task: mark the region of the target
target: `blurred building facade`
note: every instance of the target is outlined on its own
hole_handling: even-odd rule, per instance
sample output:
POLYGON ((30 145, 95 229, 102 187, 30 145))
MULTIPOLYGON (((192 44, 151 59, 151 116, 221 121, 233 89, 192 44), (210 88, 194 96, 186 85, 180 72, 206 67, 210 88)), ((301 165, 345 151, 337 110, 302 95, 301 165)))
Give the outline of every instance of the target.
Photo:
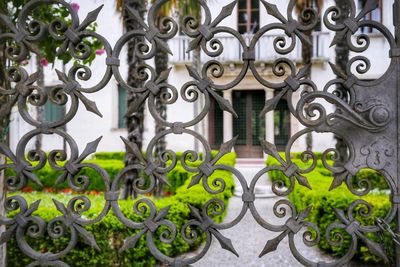
MULTIPOLYGON (((260 137, 276 144, 279 149, 284 149, 290 137, 304 128, 290 113, 285 99, 281 100, 274 112, 270 112, 264 117, 259 116, 267 99, 273 98, 276 93, 272 89, 263 87, 249 71, 242 82, 234 88, 223 92, 223 97, 231 102, 239 118, 235 120, 230 113, 222 111, 213 100, 207 118, 194 129, 206 137, 213 148, 218 148, 221 143, 230 139, 234 136, 239 136, 235 150, 240 157, 262 158, 263 154, 259 142, 260 137)), ((77 115, 66 127, 67 132, 74 137, 81 149, 99 136, 103 136, 98 151, 121 151, 125 148, 119 136, 127 136, 124 120, 126 109, 126 92, 113 77, 106 87, 97 93, 87 95, 91 100, 96 102, 103 118, 86 111, 82 104, 77 115)), ((272 23, 276 20, 268 15, 264 6, 259 1, 239 0, 232 14, 219 24, 236 29, 249 41, 256 31, 264 25, 272 23)), ((322 22, 317 31, 312 33, 313 45, 311 78, 320 90, 331 80, 335 78, 328 62, 335 62, 335 48, 329 47, 334 35, 322 22)), ((120 15, 115 9, 115 1, 97 0, 75 0, 80 6, 78 13, 81 19, 98 5, 105 4, 97 20, 97 32, 103 35, 113 47, 118 39, 123 35, 124 31, 120 15)), ((381 33, 366 27, 359 29, 359 34, 367 34, 370 38, 370 48, 362 54, 371 60, 371 67, 369 71, 358 78, 371 80, 381 77, 389 65, 389 45, 381 33)), ((184 83, 191 80, 185 65, 192 65, 193 53, 185 53, 190 40, 184 36, 179 35, 168 42, 173 54, 169 59, 172 69, 168 81, 179 90, 184 83)), ((256 47, 256 68, 262 78, 271 82, 281 82, 283 77, 276 77, 272 71, 272 65, 280 55, 273 50, 273 43, 276 37, 284 35, 283 31, 274 30, 262 35, 256 47)), ((227 34, 219 34, 218 38, 224 47, 224 52, 216 58, 225 68, 224 76, 214 81, 219 84, 226 84, 237 76, 243 64, 241 47, 237 39, 227 34)), ((167 117, 169 121, 190 121, 203 106, 205 101, 200 100, 195 103, 187 103, 180 97, 177 102, 167 107, 167 117)), ((171 134, 166 137, 167 147, 175 151, 183 151, 196 148, 196 140, 187 135, 176 136, 171 134)), ((19 116, 17 112, 13 112, 10 133, 11 147, 15 147, 20 138, 30 129, 19 116)), ((392 0, 380 0, 379 8, 367 17, 381 22, 392 30, 392 14, 384 10, 391 10, 392 0)), ((105 55, 98 55, 90 67, 92 71, 92 78, 83 84, 94 84, 102 78, 105 71, 105 55)), ((313 149, 317 152, 335 145, 333 134, 315 134, 313 136, 313 149)), ((45 85, 50 86, 60 83, 55 72, 55 68, 68 71, 71 65, 64 66, 58 62, 45 68, 45 85)), ((146 107, 145 112, 144 143, 145 147, 155 135, 155 124, 146 107)), ((47 151, 64 146, 62 138, 56 136, 43 136, 43 150, 47 151)), ((45 110, 45 120, 55 120, 64 114, 60 107, 46 103, 45 110)), ((299 69, 302 65, 302 57, 301 46, 299 41, 294 51, 285 56, 294 62, 299 69)), ((210 1, 209 7, 213 18, 217 16, 227 1, 210 1)), ((286 14, 286 10, 289 0, 268 0, 278 7, 282 14, 286 14)), ((128 69, 127 63, 124 59, 127 50, 121 52, 120 72, 127 75, 128 69)), ((292 151, 305 151, 305 141, 302 137, 293 146, 292 151)), ((334 5, 334 0, 325 0, 320 13, 324 14, 327 8, 334 5)), ((202 65, 211 59, 202 51, 201 58, 202 65)), ((357 10, 361 10, 366 0, 356 1, 357 10)), ((35 66, 25 66, 31 74, 35 70, 35 66)), ((332 107, 325 103, 328 111, 333 111, 332 107)), ((293 100, 295 104, 299 96, 295 94, 293 100)), ((33 114, 35 109, 30 107, 33 114)))

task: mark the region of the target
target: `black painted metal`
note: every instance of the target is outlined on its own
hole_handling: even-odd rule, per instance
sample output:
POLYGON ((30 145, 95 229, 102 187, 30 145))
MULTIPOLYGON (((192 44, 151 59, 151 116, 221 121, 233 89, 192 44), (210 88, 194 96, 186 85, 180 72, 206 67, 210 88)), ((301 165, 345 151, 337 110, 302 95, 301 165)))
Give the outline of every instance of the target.
POLYGON ((67 181, 71 188, 78 191, 86 189, 91 177, 76 177, 79 170, 85 167, 94 169, 102 176, 106 188, 104 209, 96 218, 88 220, 79 214, 90 208, 90 200, 84 195, 72 198, 67 206, 55 200, 54 205, 63 214, 47 223, 43 219, 31 214, 40 206, 40 200, 30 204, 18 194, 7 198, 5 207, 9 211, 19 211, 13 218, 0 217, 0 223, 7 226, 7 231, 2 234, 0 241, 5 243, 15 234, 20 250, 32 259, 30 266, 42 265, 69 266, 60 259, 72 250, 81 236, 91 247, 98 248, 92 234, 84 227, 100 221, 110 212, 114 213, 125 226, 140 231, 137 235, 126 238, 122 250, 129 249, 141 235, 145 235, 150 252, 161 261, 177 267, 195 263, 207 253, 214 235, 224 248, 237 255, 231 240, 218 232, 238 224, 249 209, 261 227, 278 233, 277 237, 268 241, 259 256, 274 251, 283 238, 288 238, 291 252, 305 266, 339 266, 351 261, 360 239, 375 254, 387 260, 386 254, 381 245, 368 239, 366 234, 380 232, 379 225, 361 226, 354 216, 355 207, 361 206, 359 216, 369 216, 373 207, 364 200, 354 201, 345 211, 334 208, 338 221, 329 226, 326 233, 320 233, 317 226, 306 220, 312 207, 298 211, 286 197, 294 188, 296 180, 300 186, 310 187, 304 175, 315 168, 317 159, 311 151, 303 152, 304 158, 313 161, 309 168, 301 169, 293 163, 289 155, 293 144, 298 138, 312 131, 333 133, 345 139, 349 153, 347 162, 329 166, 326 161, 328 153, 339 154, 334 148, 324 151, 322 160, 326 168, 336 174, 331 186, 332 190, 344 182, 354 195, 363 196, 371 190, 368 181, 360 181, 356 189, 351 179, 361 168, 368 167, 384 173, 391 190, 392 208, 382 220, 386 225, 397 221, 400 216, 399 152, 400 98, 399 90, 400 64, 400 3, 396 0, 394 7, 394 23, 397 32, 393 35, 383 24, 361 19, 376 6, 376 1, 368 1, 360 13, 356 13, 355 2, 351 1, 351 13, 343 24, 336 24, 335 19, 339 10, 335 7, 328 8, 323 18, 326 27, 337 34, 332 43, 346 37, 351 51, 359 53, 369 49, 368 35, 358 35, 354 46, 352 38, 359 27, 370 26, 381 32, 390 46, 390 66, 381 78, 370 81, 359 80, 351 71, 351 66, 357 63, 356 73, 364 73, 370 69, 370 61, 362 56, 351 58, 345 73, 332 64, 332 71, 340 78, 329 81, 323 89, 307 79, 308 65, 300 69, 286 57, 298 44, 310 42, 305 33, 317 25, 317 12, 309 8, 302 14, 305 23, 300 23, 291 15, 296 2, 291 0, 284 15, 273 5, 261 0, 266 13, 280 21, 264 26, 253 36, 249 45, 235 29, 219 26, 220 21, 233 13, 236 2, 232 2, 223 8, 219 16, 213 20, 205 1, 199 1, 205 13, 204 23, 199 23, 193 16, 183 19, 182 32, 192 38, 188 50, 200 47, 209 57, 216 57, 224 51, 215 34, 222 32, 232 35, 239 40, 243 52, 241 69, 233 81, 222 85, 214 83, 212 79, 223 75, 224 65, 216 60, 207 61, 199 71, 188 65, 187 70, 192 79, 179 90, 165 82, 169 72, 156 77, 154 69, 147 65, 140 66, 139 76, 143 67, 151 73, 143 88, 131 88, 122 77, 119 69, 122 47, 132 38, 143 35, 151 45, 142 43, 137 46, 138 56, 145 60, 154 58, 156 47, 169 51, 167 41, 178 33, 178 23, 168 17, 160 24, 166 27, 161 31, 155 25, 156 12, 166 0, 156 1, 149 11, 147 24, 142 21, 137 11, 128 9, 133 19, 138 20, 144 29, 126 32, 112 48, 105 37, 85 29, 88 24, 96 19, 102 7, 95 9, 81 24, 76 13, 69 4, 61 0, 32 0, 24 7, 15 26, 2 14, 0 20, 11 32, 0 35, 0 41, 13 40, 18 43, 18 48, 8 47, 6 55, 10 62, 20 62, 31 53, 32 45, 48 37, 64 41, 60 49, 69 52, 74 58, 85 59, 90 55, 90 48, 82 43, 82 38, 89 36, 96 38, 103 44, 107 55, 105 74, 99 83, 89 88, 81 86, 80 81, 91 79, 89 66, 75 65, 66 73, 57 70, 60 83, 49 92, 35 84, 39 74, 29 72, 21 66, 7 68, 7 79, 13 85, 10 90, 0 89, 0 94, 10 95, 8 110, 16 103, 23 119, 35 128, 20 139, 15 154, 6 144, 0 143, 0 152, 8 158, 9 162, 0 166, 0 170, 11 169, 17 174, 5 180, 9 191, 19 191, 30 181, 40 184, 40 179, 32 172, 43 168, 47 161, 53 168, 64 173, 56 183, 67 181), (267 101, 262 114, 273 110, 282 97, 287 98, 291 112, 306 128, 290 138, 284 159, 279 155, 274 144, 262 141, 264 152, 279 160, 280 166, 264 167, 248 185, 245 178, 236 168, 216 164, 217 159, 234 147, 235 139, 223 144, 216 158, 211 158, 211 149, 204 136, 189 129, 206 118, 213 97, 220 108, 235 115, 232 105, 215 92, 231 89, 242 81, 249 69, 260 84, 277 92, 274 98, 267 101), (187 151, 182 155, 181 164, 191 172, 200 174, 193 176, 191 185, 201 183, 207 192, 215 194, 225 190, 224 180, 207 181, 211 173, 218 169, 228 170, 238 179, 243 189, 243 205, 241 211, 233 221, 216 224, 211 217, 225 210, 224 203, 215 198, 199 210, 190 206, 193 217, 180 230, 165 217, 169 208, 157 212, 152 199, 142 198, 134 205, 134 213, 142 214, 141 204, 148 207, 151 215, 143 222, 130 221, 121 211, 118 202, 121 182, 125 173, 133 169, 144 171, 150 178, 150 183, 137 182, 133 189, 140 195, 152 192, 158 178, 162 183, 166 174, 176 166, 177 158, 173 151, 167 151, 162 160, 173 159, 166 168, 158 164, 151 153, 159 137, 167 135, 188 134, 199 140, 205 150, 203 162, 198 168, 188 166, 188 158, 198 158, 196 151, 187 151), (96 150, 100 138, 88 144, 83 152, 79 152, 76 142, 62 127, 74 118, 81 103, 90 112, 100 115, 95 103, 90 100, 90 95, 101 90, 109 83, 112 76, 125 88, 141 94, 143 102, 147 99, 151 116, 166 129, 152 139, 144 157, 135 144, 124 139, 127 151, 140 159, 140 163, 125 168, 112 180, 100 166, 81 162, 96 150), (282 183, 273 183, 272 190, 280 198, 274 206, 274 215, 280 218, 290 213, 290 217, 283 225, 274 225, 259 215, 255 205, 255 187, 261 176, 272 170, 280 170, 290 179, 290 187, 282 188, 282 183), (341 245, 343 234, 337 231, 333 239, 330 231, 342 228, 351 238, 350 250, 341 258, 331 262, 316 262, 303 256, 294 243, 295 234, 303 234, 303 243, 314 247, 324 235, 330 244, 341 245), (272 29, 282 29, 289 41, 277 36, 274 46, 264 49, 273 49, 282 56, 274 62, 272 68, 276 76, 287 76, 283 82, 277 83, 264 79, 256 67, 255 47, 261 36, 272 29), (201 252, 192 258, 172 258, 165 255, 154 244, 155 230, 162 225, 169 229, 160 236, 162 242, 169 243, 176 238, 179 230, 186 242, 193 243, 197 237, 196 227, 206 234, 206 243, 201 252), (205 98, 205 105, 197 117, 187 122, 166 121, 159 116, 155 108, 155 97, 166 90, 170 93, 161 95, 161 100, 168 104, 175 103, 179 96, 191 104, 200 96, 205 98), (46 25, 36 21, 30 21, 29 13, 40 6, 56 2, 69 10, 72 24, 68 25, 58 20, 46 25), (56 134, 65 139, 72 153, 67 157, 67 151, 55 150, 46 155, 43 151, 26 151, 27 143, 40 134, 56 134), (52 122, 38 122, 29 112, 28 105, 43 106, 47 100, 59 105, 70 102, 69 109, 61 120, 52 122), (71 234, 69 245, 57 253, 44 253, 33 250, 27 241, 27 236, 34 238, 44 235, 57 239, 67 233, 71 234), (302 89, 305 84, 311 90, 303 92, 297 104, 292 101, 293 93, 302 89), (336 110, 330 114, 319 102, 319 98, 335 105, 336 110), (347 96, 335 90, 335 84, 342 84, 347 90, 347 96), (38 165, 32 166, 28 161, 36 161, 38 165), (210 187, 210 181, 220 188, 210 187), (66 165, 58 164, 66 159, 66 165))

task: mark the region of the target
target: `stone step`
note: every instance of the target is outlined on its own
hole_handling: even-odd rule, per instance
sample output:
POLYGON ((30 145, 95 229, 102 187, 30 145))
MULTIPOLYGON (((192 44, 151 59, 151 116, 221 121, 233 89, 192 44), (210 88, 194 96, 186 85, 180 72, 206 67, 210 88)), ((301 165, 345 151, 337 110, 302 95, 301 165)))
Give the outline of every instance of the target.
MULTIPOLYGON (((256 186, 254 192, 255 194, 255 198, 273 198, 277 197, 273 192, 271 189, 271 186, 256 186)), ((239 197, 241 197, 243 193, 243 191, 242 187, 238 186, 237 185, 234 192, 234 196, 239 197)))

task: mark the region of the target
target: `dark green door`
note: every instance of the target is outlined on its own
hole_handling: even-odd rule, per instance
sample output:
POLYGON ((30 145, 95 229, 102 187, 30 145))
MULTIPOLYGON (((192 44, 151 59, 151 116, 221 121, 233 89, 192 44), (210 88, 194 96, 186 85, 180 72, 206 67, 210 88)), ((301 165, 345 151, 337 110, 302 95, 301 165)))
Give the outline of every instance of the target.
POLYGON ((274 132, 274 136, 275 144, 278 149, 278 150, 282 151, 285 149, 290 137, 290 112, 289 110, 287 101, 285 99, 281 99, 278 103, 277 107, 274 111, 274 126, 275 124, 274 132))
POLYGON ((260 113, 264 106, 265 102, 265 91, 261 90, 248 90, 244 91, 233 91, 233 106, 239 118, 233 120, 233 135, 238 137, 235 148, 235 151, 239 157, 246 158, 261 158, 263 155, 261 146, 259 140, 265 138, 265 119, 260 117, 260 113))

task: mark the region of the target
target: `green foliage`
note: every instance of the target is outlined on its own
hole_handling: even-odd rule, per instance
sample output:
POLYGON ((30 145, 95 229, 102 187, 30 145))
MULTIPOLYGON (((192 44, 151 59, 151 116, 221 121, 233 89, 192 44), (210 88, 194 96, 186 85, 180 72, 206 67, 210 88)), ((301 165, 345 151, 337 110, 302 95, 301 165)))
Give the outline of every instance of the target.
MULTIPOLYGON (((347 209, 352 202, 360 198, 353 194, 352 194, 344 184, 330 191, 328 191, 333 179, 332 173, 324 168, 321 163, 318 163, 316 169, 310 173, 305 175, 310 183, 312 190, 305 187, 301 186, 296 182, 294 189, 289 195, 289 200, 295 205, 297 210, 300 211, 310 206, 313 207, 307 220, 317 225, 319 229, 321 236, 319 247, 334 256, 343 256, 348 250, 350 245, 351 239, 349 235, 342 231, 344 238, 343 244, 339 246, 333 246, 328 243, 325 238, 325 232, 327 227, 332 223, 338 220, 332 208, 333 207, 343 210, 347 215, 347 209)), ((367 217, 363 217, 358 214, 354 217, 363 225, 374 225, 374 218, 385 218, 391 208, 391 202, 388 194, 379 190, 387 188, 387 184, 383 176, 373 170, 367 169, 363 169, 357 175, 357 180, 364 179, 371 181, 373 188, 377 188, 378 192, 372 192, 361 198, 371 204, 373 208, 371 215, 367 217)), ((365 244, 360 241, 358 245, 357 252, 355 258, 364 262, 375 263, 382 263, 381 259, 369 252, 365 244)), ((289 184, 289 179, 280 171, 273 170, 268 173, 269 177, 272 181, 283 181, 287 187, 289 184)), ((384 234, 384 246, 390 250, 386 252, 390 255, 394 255, 394 245, 392 240, 389 235, 384 234)), ((306 163, 303 163, 298 155, 292 155, 291 157, 294 163, 303 169, 306 163)), ((382 243, 380 237, 375 234, 365 234, 368 238, 378 243, 382 243)), ((269 157, 267 161, 267 166, 280 165, 276 159, 269 157)), ((358 205, 355 213, 363 207, 358 205)), ((393 230, 395 225, 391 225, 393 230)), ((327 163, 332 164, 332 162, 327 163)))
MULTIPOLYGON (((317 225, 321 234, 324 235, 327 227, 332 223, 337 220, 336 216, 332 209, 333 206, 346 212, 350 204, 359 198, 353 194, 343 185, 331 191, 328 190, 330 184, 323 180, 319 179, 321 177, 316 176, 308 179, 313 189, 311 190, 307 189, 298 185, 295 188, 293 192, 289 195, 289 199, 295 204, 298 210, 302 210, 309 206, 313 207, 312 211, 307 219, 317 225)), ((356 218, 361 224, 366 226, 370 225, 374 225, 374 218, 385 218, 391 207, 391 203, 388 195, 384 193, 371 193, 361 198, 373 206, 371 215, 367 217, 356 216, 356 218)), ((321 249, 328 252, 334 256, 343 256, 349 249, 351 237, 343 232, 345 238, 343 245, 337 246, 331 246, 322 235, 319 246, 321 249)), ((365 262, 383 262, 380 258, 370 253, 364 244, 360 242, 357 249, 357 252, 355 257, 365 262)), ((394 248, 393 241, 387 236, 385 236, 385 242, 387 248, 394 248)), ((368 238, 378 243, 382 243, 380 239, 376 234, 368 234, 368 238)), ((356 208, 357 212, 362 206, 356 208)), ((394 251, 388 251, 390 255, 394 251)))
MULTIPOLYGON (((84 163, 90 163, 101 167, 108 173, 110 178, 113 179, 125 166, 123 162, 124 152, 97 152, 93 158, 93 159, 84 161, 84 163)), ((64 172, 57 171, 51 168, 50 164, 46 164, 42 169, 34 172, 40 180, 44 187, 42 187, 30 181, 28 185, 35 191, 40 191, 46 188, 52 188, 56 191, 70 188, 67 181, 55 186, 56 179, 64 172)), ((166 186, 163 191, 174 194, 178 188, 184 184, 185 182, 192 174, 185 170, 182 165, 181 161, 177 161, 177 165, 174 169, 167 173, 167 179, 171 186, 166 186)), ((81 171, 74 177, 82 176, 86 176, 90 178, 90 183, 87 189, 89 191, 95 190, 96 191, 105 191, 105 185, 101 176, 95 169, 86 167, 81 169, 81 171)), ((235 166, 236 157, 236 153, 228 153, 218 160, 218 164, 222 164, 231 166, 235 166)), ((196 167, 200 165, 202 161, 197 161, 188 163, 189 166, 196 167)), ((11 176, 14 174, 12 170, 7 169, 6 176, 11 176)), ((216 151, 211 154, 216 156, 216 151)))
MULTIPOLYGON (((45 58, 50 63, 54 63, 56 59, 61 60, 65 64, 72 60, 77 64, 90 64, 95 59, 96 55, 95 51, 103 47, 102 43, 97 39, 90 37, 85 37, 81 42, 91 48, 91 52, 88 58, 81 60, 82 59, 73 58, 69 52, 65 52, 61 54, 57 55, 56 52, 63 42, 62 40, 57 40, 49 36, 45 38, 34 45, 31 48, 34 53, 38 54, 40 58, 45 58)), ((71 24, 71 17, 66 7, 58 4, 44 4, 37 7, 31 11, 29 18, 48 24, 57 19, 63 22, 68 28, 71 24)), ((0 10, 7 14, 11 21, 15 24, 22 9, 30 0, 15 0, 8 3, 0 2, 0 10)), ((97 24, 94 22, 85 29, 91 31, 96 31, 97 24)), ((67 28, 59 30, 58 34, 63 35, 67 28)), ((17 47, 19 45, 14 42, 10 42, 9 45, 17 47)), ((36 32, 32 33, 36 35, 36 32)), ((77 49, 78 54, 80 53, 77 49)))
POLYGON ((357 180, 363 180, 363 179, 367 180, 371 182, 371 187, 375 189, 376 188, 380 190, 384 190, 389 189, 389 185, 386 180, 385 177, 378 172, 375 171, 371 169, 363 169, 359 171, 356 177, 357 177, 357 180))
MULTIPOLYGON (((118 249, 122 246, 124 238, 135 234, 139 231, 130 230, 119 221, 111 211, 101 222, 86 227, 86 229, 94 234, 97 243, 102 251, 98 252, 88 246, 80 239, 78 243, 72 251, 63 260, 74 266, 154 266, 156 261, 147 248, 145 238, 142 237, 135 248, 122 253, 118 253, 118 249)), ((177 225, 178 229, 183 226, 184 221, 190 219, 189 210, 184 203, 179 202, 169 199, 154 200, 159 210, 172 204, 167 218, 177 225)), ((45 252, 54 252, 66 247, 67 242, 70 240, 69 233, 60 239, 54 240, 48 237, 28 240, 29 244, 38 251, 45 252)), ((41 209, 36 214, 47 220, 49 220, 60 215, 51 205, 50 197, 57 198, 62 195, 47 195, 30 193, 21 195, 31 203, 38 198, 42 199, 41 209)), ((32 260, 22 254, 17 246, 15 238, 8 243, 7 250, 8 265, 13 266, 27 266, 32 260)), ((171 244, 161 244, 157 239, 156 243, 161 250, 171 256, 191 249, 192 248, 179 237, 171 244)), ((148 214, 142 217, 137 215, 132 212, 132 208, 134 201, 120 201, 119 204, 122 211, 128 219, 138 222, 142 221, 148 214)), ((89 212, 83 213, 86 217, 90 218, 100 213, 104 203, 101 197, 96 197, 90 196, 92 207, 89 212)), ((67 204, 64 198, 64 204, 67 204)))
MULTIPOLYGON (((93 159, 104 160, 119 160, 123 161, 125 156, 125 152, 121 152, 120 151, 116 152, 96 152, 93 157, 93 159)), ((236 157, 237 156, 233 153, 229 153, 222 158, 225 159, 229 161, 236 157)), ((181 160, 182 152, 176 152, 176 156, 178 161, 180 161, 181 160)), ((216 150, 212 150, 211 152, 211 156, 214 157, 217 155, 218 151, 216 150)), ((204 154, 200 152, 198 157, 202 158, 204 154)), ((145 152, 143 152, 143 155, 145 155, 145 152)))
MULTIPOLYGON (((77 267, 84 266, 154 266, 157 262, 148 249, 146 242, 146 236, 142 237, 134 249, 119 253, 118 249, 122 246, 124 238, 139 232, 130 229, 123 225, 111 211, 106 217, 96 224, 87 226, 86 229, 94 234, 97 243, 101 249, 100 253, 91 248, 80 239, 74 250, 61 259, 77 267)), ((188 220, 193 219, 188 208, 188 204, 200 209, 210 200, 216 198, 221 199, 225 205, 225 210, 212 218, 217 222, 221 222, 225 215, 227 205, 235 186, 231 172, 217 169, 208 179, 209 186, 214 190, 220 189, 212 185, 212 181, 217 178, 221 178, 225 184, 225 188, 223 192, 214 195, 207 192, 201 183, 188 188, 191 174, 187 174, 187 178, 181 182, 181 186, 176 188, 176 194, 167 198, 157 199, 152 199, 158 210, 171 206, 166 218, 174 223, 177 227, 178 237, 170 244, 161 243, 159 235, 163 229, 158 229, 154 236, 156 246, 164 253, 169 256, 175 256, 195 249, 204 241, 205 235, 201 233, 195 243, 190 245, 183 240, 180 233, 181 228, 188 220)), ((30 203, 38 199, 42 199, 39 210, 34 213, 47 221, 61 215, 55 208, 50 198, 55 198, 66 205, 73 195, 67 194, 46 194, 38 192, 28 194, 23 192, 22 196, 30 203)), ((29 245, 42 252, 56 251, 65 248, 70 236, 67 234, 63 237, 56 240, 46 237, 35 239, 28 239, 29 245)), ((8 244, 8 266, 25 266, 32 261, 21 253, 14 238, 8 244)), ((102 196, 88 196, 92 203, 90 210, 82 214, 87 218, 93 218, 100 214, 105 202, 102 196)), ((140 216, 133 213, 132 208, 135 201, 129 200, 120 200, 119 205, 124 215, 131 220, 138 222, 142 221, 149 215, 140 216)), ((225 162, 233 166, 235 162, 235 154, 227 154, 218 163, 225 162)))
POLYGON ((122 162, 123 161, 125 156, 125 152, 97 152, 96 154, 95 152, 93 159, 100 160, 118 160, 122 162))
MULTIPOLYGON (((378 172, 374 170, 370 169, 361 169, 353 179, 356 185, 356 181, 367 180, 371 183, 371 189, 385 190, 390 188, 384 176, 378 172)), ((325 181, 331 182, 333 178, 332 172, 324 167, 321 161, 321 156, 317 156, 318 161, 316 167, 311 174, 305 174, 306 177, 312 176, 313 178, 316 175, 325 181)), ((285 176, 283 172, 275 170, 271 170, 269 173, 269 178, 273 181, 283 181, 286 187, 289 185, 289 179, 285 176)), ((301 159, 301 153, 292 153, 291 156, 292 161, 296 164, 299 168, 304 169, 311 166, 311 160, 308 162, 303 162, 301 159)), ((280 166, 280 163, 274 158, 270 156, 266 161, 267 166, 280 166)), ((327 163, 331 166, 333 166, 333 160, 327 160, 327 163)), ((283 152, 281 156, 285 159, 283 152)))
MULTIPOLYGON (((173 170, 168 173, 167 178, 167 179, 171 186, 169 188, 168 186, 164 189, 166 192, 175 193, 177 189, 183 185, 191 176, 191 173, 187 172, 184 168, 181 163, 181 161, 177 161, 177 165, 176 166, 173 170)), ((228 153, 218 160, 217 164, 223 165, 234 166, 236 161, 236 154, 234 153, 228 153)), ((192 167, 198 167, 201 163, 203 161, 195 161, 193 162, 186 162, 186 164, 192 167)), ((213 151, 212 153, 212 157, 214 157, 217 153, 217 151, 213 151)))
MULTIPOLYGON (((46 188, 54 188, 56 191, 59 190, 70 188, 67 181, 62 183, 55 186, 57 179, 63 172, 54 170, 48 163, 43 168, 39 170, 34 172, 40 180, 43 185, 43 188, 32 182, 28 184, 33 190, 40 191, 46 188)), ((90 178, 90 183, 87 189, 88 190, 105 191, 105 185, 101 176, 95 169, 85 167, 81 169, 79 173, 74 177, 82 176, 86 176, 90 178)), ((114 178, 124 167, 124 162, 117 160, 88 160, 83 163, 90 163, 95 164, 101 167, 108 173, 111 178, 114 178)), ((13 171, 7 168, 6 176, 9 176, 13 175, 13 171)))
MULTIPOLYGON (((63 259, 67 262, 74 262, 74 266, 154 266, 156 261, 147 248, 145 237, 141 239, 135 248, 123 253, 119 254, 118 250, 122 245, 122 240, 138 232, 133 231, 122 225, 111 211, 101 222, 87 227, 95 236, 96 240, 103 252, 98 253, 86 245, 80 240, 74 250, 63 259)), ((216 178, 222 178, 225 184, 225 190, 219 194, 213 195, 206 192, 201 183, 188 189, 190 178, 195 173, 188 173, 182 166, 179 161, 176 168, 167 175, 172 186, 170 190, 174 195, 167 198, 153 200, 159 210, 171 205, 167 218, 173 222, 179 230, 191 218, 187 204, 194 206, 201 209, 205 203, 214 198, 223 200, 226 207, 234 189, 234 183, 231 173, 217 169, 208 179, 209 186, 214 190, 219 190, 210 183, 216 178)), ((61 214, 54 207, 51 198, 55 198, 66 204, 72 196, 68 194, 59 194, 27 193, 23 194, 29 203, 42 198, 40 208, 36 213, 47 221, 61 214)), ((157 235, 155 243, 160 250, 170 256, 174 256, 194 249, 199 246, 204 239, 204 234, 192 245, 187 244, 181 237, 179 233, 177 238, 170 244, 161 243, 157 235)), ((113 178, 125 166, 121 160, 111 160, 123 154, 98 153, 93 160, 85 161, 89 163, 93 163, 103 167, 113 178)), ((29 244, 39 251, 56 251, 65 247, 70 238, 64 237, 57 240, 43 237, 38 239, 29 239, 29 244)), ((8 243, 8 262, 14 266, 24 266, 32 262, 20 252, 14 239, 8 243)), ((49 165, 37 173, 45 186, 53 187, 55 179, 61 174, 51 169, 49 165)), ((92 208, 83 214, 88 218, 93 218, 100 213, 105 201, 99 196, 88 196, 92 202, 92 208)), ((92 190, 105 189, 100 177, 93 169, 85 168, 81 172, 90 177, 91 183, 88 189, 92 190)), ((142 221, 147 216, 141 217, 131 212, 134 201, 118 201, 122 211, 132 221, 142 221)), ((235 153, 228 153, 217 162, 223 164, 234 166, 236 157, 235 153)), ((215 222, 221 222, 226 212, 222 213, 214 217, 215 222)), ((197 161, 190 164, 192 166, 197 166, 201 163, 197 161)), ((63 184, 58 188, 67 188, 68 184, 63 184)))
POLYGON ((167 174, 167 179, 170 185, 171 186, 168 186, 164 187, 164 191, 174 194, 178 188, 184 184, 187 179, 192 175, 184 169, 180 163, 177 163, 177 166, 167 174))

